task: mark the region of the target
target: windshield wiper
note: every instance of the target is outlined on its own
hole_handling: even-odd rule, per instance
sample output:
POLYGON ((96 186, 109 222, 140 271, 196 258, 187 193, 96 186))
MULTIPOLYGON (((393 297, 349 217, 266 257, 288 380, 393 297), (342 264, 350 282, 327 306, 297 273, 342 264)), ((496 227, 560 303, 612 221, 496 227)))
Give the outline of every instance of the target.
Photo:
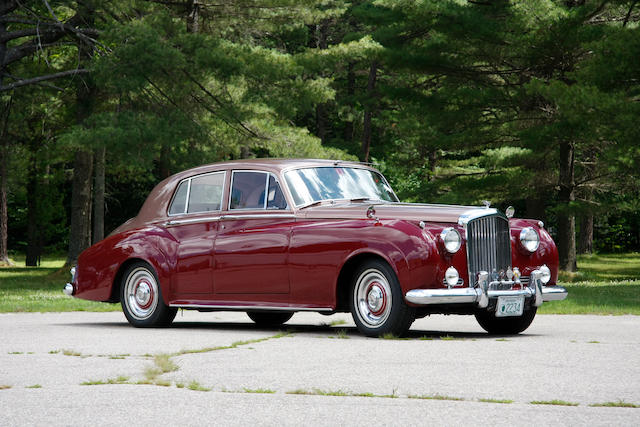
POLYGON ((352 203, 357 202, 363 202, 373 200, 368 197, 361 197, 359 198, 354 198, 350 199, 351 204, 352 203))
POLYGON ((324 202, 329 200, 317 200, 319 201, 312 202, 302 206, 299 208, 300 210, 303 209, 315 206, 321 205, 324 202))

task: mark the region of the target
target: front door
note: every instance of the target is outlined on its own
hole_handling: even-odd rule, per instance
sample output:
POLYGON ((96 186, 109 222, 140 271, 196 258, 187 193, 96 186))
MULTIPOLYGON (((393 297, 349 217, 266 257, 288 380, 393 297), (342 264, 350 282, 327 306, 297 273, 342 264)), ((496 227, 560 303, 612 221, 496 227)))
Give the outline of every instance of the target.
POLYGON ((289 290, 288 256, 291 228, 294 218, 293 213, 289 210, 276 177, 270 173, 255 171, 232 171, 229 208, 220 221, 215 243, 215 271, 214 286, 216 294, 287 294, 289 290))

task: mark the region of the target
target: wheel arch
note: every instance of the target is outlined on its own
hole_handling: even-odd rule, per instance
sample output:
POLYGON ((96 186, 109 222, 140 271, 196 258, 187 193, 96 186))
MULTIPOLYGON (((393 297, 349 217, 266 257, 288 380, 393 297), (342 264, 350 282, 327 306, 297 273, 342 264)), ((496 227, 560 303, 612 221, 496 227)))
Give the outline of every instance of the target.
POLYGON ((361 252, 349 258, 343 265, 338 276, 336 286, 336 311, 343 312, 349 312, 349 296, 352 278, 356 269, 365 262, 371 260, 378 260, 383 262, 388 265, 393 270, 397 278, 398 274, 395 267, 385 257, 373 252, 361 252))
MULTIPOLYGON (((152 262, 143 258, 137 257, 133 257, 125 260, 119 267, 114 277, 111 289, 111 294, 108 302, 116 303, 121 301, 120 296, 120 290, 122 285, 122 281, 124 274, 130 266, 136 263, 141 262, 146 264, 150 266, 158 279, 158 285, 162 287, 162 284, 159 277, 159 272, 157 266, 152 262)), ((164 298, 164 292, 163 295, 164 298)))

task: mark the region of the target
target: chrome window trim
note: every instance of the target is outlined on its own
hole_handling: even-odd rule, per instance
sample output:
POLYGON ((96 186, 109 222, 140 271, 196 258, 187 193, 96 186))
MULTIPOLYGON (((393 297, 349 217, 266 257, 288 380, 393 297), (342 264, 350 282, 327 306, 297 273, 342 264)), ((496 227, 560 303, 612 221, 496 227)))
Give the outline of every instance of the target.
MULTIPOLYGON (((292 202, 294 200, 293 195, 286 179, 286 173, 297 170, 305 169, 324 168, 337 168, 337 167, 366 170, 373 172, 379 175, 387 186, 391 191, 391 193, 396 200, 394 201, 389 201, 379 200, 380 202, 389 203, 401 203, 394 190, 386 179, 386 177, 379 171, 374 168, 364 165, 342 164, 338 162, 335 162, 329 165, 307 166, 298 166, 285 168, 281 170, 281 172, 283 179, 283 185, 291 197, 292 202)), ((292 205, 296 210, 317 202, 311 202, 309 203, 304 203, 297 205, 295 203, 292 205)), ((351 200, 349 199, 332 199, 335 200, 351 200)))
POLYGON ((222 216, 210 216, 206 217, 192 218, 176 220, 172 220, 165 222, 164 226, 171 226, 187 224, 192 224, 204 222, 212 222, 221 220, 222 216))
POLYGON ((201 214, 207 212, 218 212, 222 211, 222 202, 224 198, 224 183, 226 182, 226 178, 227 170, 220 170, 187 177, 179 181, 173 194, 171 200, 167 206, 166 212, 168 217, 172 217, 184 215, 188 215, 201 214), (190 195, 191 185, 191 179, 198 178, 210 175, 218 174, 222 172, 223 176, 222 195, 220 203, 220 209, 214 211, 188 212, 189 199, 190 195), (178 190, 181 184, 186 181, 188 181, 187 193, 186 198, 184 211, 181 213, 175 213, 173 214, 169 213, 170 209, 172 205, 178 190))
POLYGON ((273 214, 266 213, 262 214, 239 214, 237 215, 233 214, 223 215, 219 218, 222 220, 232 220, 253 219, 292 219, 296 217, 294 213, 287 214, 283 214, 275 213, 273 214))

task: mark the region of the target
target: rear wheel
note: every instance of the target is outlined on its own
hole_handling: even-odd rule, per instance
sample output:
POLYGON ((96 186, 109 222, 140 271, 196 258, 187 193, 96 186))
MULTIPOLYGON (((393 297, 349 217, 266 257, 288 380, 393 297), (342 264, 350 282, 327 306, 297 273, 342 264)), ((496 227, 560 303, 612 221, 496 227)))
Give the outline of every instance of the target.
POLYGON ((537 311, 537 307, 532 307, 525 310, 522 316, 512 317, 496 317, 494 312, 490 312, 485 310, 476 312, 475 317, 482 328, 490 334, 498 334, 511 335, 521 333, 529 327, 534 319, 537 311))
POLYGON ((129 323, 136 327, 162 327, 170 325, 175 317, 177 310, 176 308, 171 308, 164 304, 160 287, 155 271, 150 265, 144 262, 136 262, 127 268, 123 276, 120 291, 120 298, 123 311, 129 323))
POLYGON ((398 336, 404 335, 415 318, 415 310, 405 303, 397 277, 389 265, 379 260, 371 260, 364 263, 355 271, 352 282, 350 298, 350 308, 355 323, 361 333, 368 336, 381 336, 387 334, 392 334, 398 336))
POLYGON ((277 326, 281 325, 289 320, 294 314, 290 312, 247 312, 247 314, 251 320, 255 322, 257 325, 266 327, 277 326))

